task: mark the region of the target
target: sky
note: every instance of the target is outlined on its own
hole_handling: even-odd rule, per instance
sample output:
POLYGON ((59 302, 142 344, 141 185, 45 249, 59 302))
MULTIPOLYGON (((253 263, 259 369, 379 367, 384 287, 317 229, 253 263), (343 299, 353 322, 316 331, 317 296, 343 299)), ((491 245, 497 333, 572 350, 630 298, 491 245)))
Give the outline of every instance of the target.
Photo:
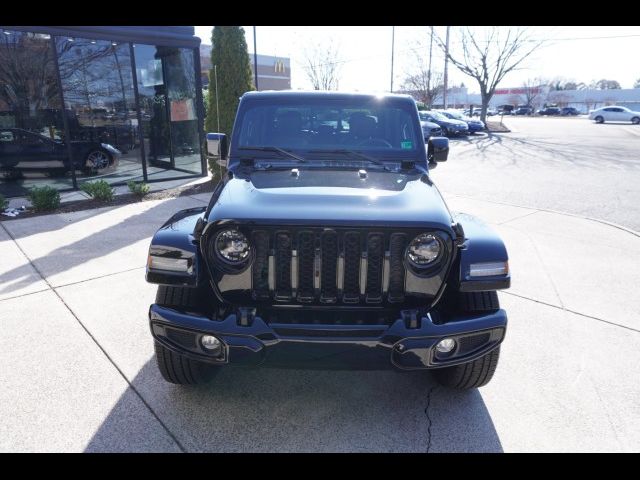
MULTIPOLYGON (((533 78, 560 79, 587 83, 604 78, 618 81, 622 88, 631 88, 640 75, 640 26, 590 27, 571 26, 539 27, 527 27, 532 39, 546 39, 545 44, 528 58, 521 69, 509 73, 500 84, 502 88, 520 86, 526 81, 533 78)), ((311 87, 304 69, 305 49, 312 45, 327 45, 331 43, 336 47, 341 68, 339 86, 340 90, 351 90, 381 92, 390 90, 391 80, 392 26, 350 26, 331 27, 309 26, 256 26, 257 50, 259 54, 290 57, 292 67, 292 89, 307 89, 311 87)), ((404 78, 414 70, 419 55, 425 62, 429 52, 429 26, 395 26, 393 90, 401 88, 404 78)), ((472 94, 479 91, 475 80, 463 74, 449 62, 449 86, 457 86, 464 83, 472 94)), ((444 71, 444 55, 433 45, 432 69, 444 71)), ((206 45, 211 43, 211 26, 195 26, 196 33, 206 45)), ((249 53, 253 54, 253 26, 244 26, 249 53)), ((451 27, 451 49, 459 48, 459 27, 451 27)), ((444 38, 445 27, 435 27, 435 32, 444 38)), ((481 39, 481 27, 471 27, 481 39)), ((512 27, 499 27, 505 30, 512 27)))

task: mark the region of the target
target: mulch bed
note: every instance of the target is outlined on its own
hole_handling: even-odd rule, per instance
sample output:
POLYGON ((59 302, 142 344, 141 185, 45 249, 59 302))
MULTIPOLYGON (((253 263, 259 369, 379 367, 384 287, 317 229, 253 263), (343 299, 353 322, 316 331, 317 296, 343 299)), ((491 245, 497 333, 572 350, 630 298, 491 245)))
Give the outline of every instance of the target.
POLYGON ((491 121, 487 121, 486 124, 487 131, 491 133, 508 133, 512 131, 501 122, 491 121))
POLYGON ((58 208, 52 211, 45 211, 37 212, 31 209, 24 211, 15 217, 9 217, 4 215, 0 215, 0 221, 18 220, 28 218, 44 215, 60 213, 67 213, 103 207, 117 206, 145 201, 162 200, 184 196, 196 195, 196 194, 213 192, 216 184, 212 181, 208 181, 194 185, 180 187, 149 193, 142 198, 132 193, 115 196, 113 200, 108 202, 92 199, 80 200, 64 203, 58 208))

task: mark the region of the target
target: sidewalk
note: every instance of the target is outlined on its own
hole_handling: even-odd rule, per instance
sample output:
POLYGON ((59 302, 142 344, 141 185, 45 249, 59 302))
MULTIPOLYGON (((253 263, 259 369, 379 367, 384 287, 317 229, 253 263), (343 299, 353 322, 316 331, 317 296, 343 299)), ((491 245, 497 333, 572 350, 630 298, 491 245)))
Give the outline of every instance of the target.
POLYGON ((441 388, 425 373, 224 369, 209 387, 185 388, 164 383, 157 371, 147 319, 148 306, 154 299, 156 287, 144 282, 144 269, 150 236, 176 210, 206 204, 211 194, 0 222, 0 366, 0 451, 427 451, 640 451, 640 385, 636 379, 640 366, 640 271, 640 238, 632 233, 583 218, 446 195, 450 208, 478 216, 498 230, 509 250, 513 288, 500 293, 500 302, 509 315, 509 328, 494 381, 480 390, 460 393, 441 388))

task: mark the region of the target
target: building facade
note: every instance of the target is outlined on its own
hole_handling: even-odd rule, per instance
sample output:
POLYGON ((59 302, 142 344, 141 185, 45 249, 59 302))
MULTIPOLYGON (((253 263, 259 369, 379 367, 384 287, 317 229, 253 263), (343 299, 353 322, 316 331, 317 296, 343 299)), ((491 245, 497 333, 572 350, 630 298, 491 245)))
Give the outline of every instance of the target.
MULTIPOLYGON (((291 66, 290 59, 286 57, 280 57, 257 54, 258 78, 258 90, 286 90, 291 89, 291 66)), ((201 75, 203 87, 208 89, 209 79, 209 73, 212 68, 211 59, 211 45, 201 44, 200 49, 201 75)), ((255 73, 254 69, 255 59, 253 54, 249 54, 250 66, 255 84, 255 73)))
MULTIPOLYGON (((504 105, 516 106, 529 104, 536 109, 542 108, 546 105, 556 105, 560 107, 574 107, 580 112, 585 114, 594 109, 609 105, 614 105, 624 106, 633 110, 640 110, 640 89, 621 89, 601 90, 595 89, 573 90, 551 90, 549 86, 544 85, 535 87, 523 87, 497 88, 488 105, 494 109, 504 105)), ((472 105, 476 108, 481 105, 481 96, 477 94, 468 94, 466 86, 447 89, 447 104, 449 108, 467 108, 472 105)), ((434 108, 443 108, 443 100, 442 95, 438 95, 434 102, 434 108)))
POLYGON ((115 185, 131 180, 148 182, 177 178, 201 176, 205 174, 202 89, 200 75, 199 38, 195 37, 193 27, 139 26, 96 26, 92 27, 34 26, 0 26, 0 193, 6 196, 25 195, 31 186, 48 184, 61 190, 76 189, 83 181, 101 179, 115 185), (111 169, 91 168, 103 165, 94 158, 100 154, 118 158, 111 169), (115 147, 115 153, 104 145, 115 147))

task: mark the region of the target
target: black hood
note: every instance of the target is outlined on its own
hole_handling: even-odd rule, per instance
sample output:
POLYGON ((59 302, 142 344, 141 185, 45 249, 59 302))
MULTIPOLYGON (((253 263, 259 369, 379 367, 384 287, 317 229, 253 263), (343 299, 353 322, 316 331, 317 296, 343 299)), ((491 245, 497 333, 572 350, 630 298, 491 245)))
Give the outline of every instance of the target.
POLYGON ((356 170, 330 170, 299 167, 299 175, 294 175, 291 170, 255 171, 243 177, 236 176, 228 181, 209 215, 209 222, 224 220, 276 224, 363 225, 374 225, 387 226, 396 225, 432 227, 451 230, 451 216, 440 194, 425 174, 394 173, 383 171, 368 171, 364 179, 356 170))

